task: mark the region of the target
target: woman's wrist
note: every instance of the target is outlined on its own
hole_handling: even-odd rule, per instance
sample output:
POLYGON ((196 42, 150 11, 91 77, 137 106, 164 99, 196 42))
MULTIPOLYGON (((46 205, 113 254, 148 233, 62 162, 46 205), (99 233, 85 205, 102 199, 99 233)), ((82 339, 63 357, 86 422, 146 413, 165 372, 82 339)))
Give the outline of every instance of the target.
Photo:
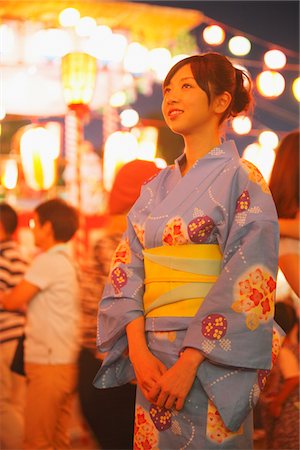
POLYGON ((180 359, 186 363, 193 369, 197 369, 199 366, 203 361, 205 359, 203 355, 198 349, 190 347, 187 347, 182 351, 180 355, 180 359))

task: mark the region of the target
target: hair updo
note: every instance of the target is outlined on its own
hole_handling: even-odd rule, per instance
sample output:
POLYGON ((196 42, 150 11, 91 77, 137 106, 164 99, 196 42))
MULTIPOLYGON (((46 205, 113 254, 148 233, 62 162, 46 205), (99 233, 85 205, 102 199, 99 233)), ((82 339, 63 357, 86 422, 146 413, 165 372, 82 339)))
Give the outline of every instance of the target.
POLYGON ((172 67, 164 80, 163 87, 169 84, 175 73, 183 66, 190 64, 193 75, 198 85, 207 94, 209 103, 210 103, 214 96, 219 95, 226 91, 231 95, 232 99, 228 107, 222 116, 220 122, 221 123, 227 118, 236 116, 242 112, 246 112, 250 107, 252 103, 251 85, 251 81, 248 74, 244 71, 234 67, 227 57, 218 53, 211 52, 204 54, 191 56, 181 60, 172 67))

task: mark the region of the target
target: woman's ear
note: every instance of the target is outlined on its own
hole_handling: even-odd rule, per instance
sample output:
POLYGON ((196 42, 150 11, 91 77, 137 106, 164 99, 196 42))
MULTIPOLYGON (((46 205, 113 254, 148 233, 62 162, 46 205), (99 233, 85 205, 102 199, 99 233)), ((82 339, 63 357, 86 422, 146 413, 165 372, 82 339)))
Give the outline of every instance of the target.
POLYGON ((232 98, 231 94, 226 91, 221 94, 215 97, 214 102, 214 111, 219 114, 223 114, 227 109, 231 102, 232 98))

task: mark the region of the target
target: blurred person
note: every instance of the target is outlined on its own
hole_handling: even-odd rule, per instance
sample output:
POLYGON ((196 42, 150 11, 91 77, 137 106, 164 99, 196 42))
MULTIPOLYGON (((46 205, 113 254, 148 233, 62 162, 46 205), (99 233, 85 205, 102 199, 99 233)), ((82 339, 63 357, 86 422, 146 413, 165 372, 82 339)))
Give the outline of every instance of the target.
POLYGON ((116 175, 112 189, 109 194, 107 205, 107 214, 103 228, 99 230, 101 234, 93 244, 91 261, 82 267, 81 274, 82 342, 79 358, 79 376, 78 391, 81 410, 84 418, 98 444, 104 449, 131 449, 133 440, 135 396, 136 388, 134 384, 128 383, 117 387, 100 390, 93 386, 93 380, 102 363, 102 356, 96 350, 97 312, 99 299, 102 295, 102 291, 110 269, 111 258, 120 241, 126 226, 126 214, 139 196, 141 185, 160 171, 152 161, 135 160, 123 165, 116 175))
POLYGON ((299 256, 300 252, 299 237, 300 230, 299 225, 299 129, 285 135, 282 139, 276 151, 276 157, 270 179, 269 185, 276 207, 279 219, 280 230, 279 259, 279 266, 291 287, 298 297, 300 296, 300 284, 299 277, 300 269, 299 256))
POLYGON ((299 358, 299 320, 292 302, 284 301, 276 302, 275 309, 275 319, 286 334, 283 344, 276 362, 267 381, 265 388, 262 393, 260 401, 263 427, 265 431, 266 448, 284 450, 299 449, 299 358))
POLYGON ((77 230, 79 221, 77 211, 61 199, 52 199, 42 203, 35 208, 30 224, 33 232, 36 246, 41 249, 41 253, 35 257, 20 283, 0 298, 3 307, 7 310, 16 310, 27 305, 27 316, 25 348, 25 368, 27 384, 25 415, 25 430, 24 449, 70 449, 68 431, 72 409, 74 393, 77 385, 77 361, 79 346, 78 334, 79 324, 79 288, 76 268, 68 244, 77 230))
MULTIPOLYGON (((25 312, 23 307, 16 311, 5 310, 0 306, 0 448, 4 450, 7 449, 20 449, 22 444, 23 436, 24 416, 25 394, 25 378, 11 370, 11 364, 13 360, 19 339, 23 336, 25 323, 25 312)), ((27 267, 28 261, 24 256, 20 247, 14 235, 17 229, 18 223, 18 217, 17 213, 13 207, 7 203, 0 203, 0 292, 4 293, 9 291, 20 282, 27 267)))
POLYGON ((233 141, 223 141, 223 126, 226 120, 249 109, 252 101, 251 82, 244 71, 234 67, 226 57, 215 52, 185 58, 171 68, 164 81, 162 109, 165 120, 170 129, 183 137, 185 147, 182 155, 143 187, 140 196, 127 215, 127 229, 112 259, 110 274, 99 305, 97 345, 100 352, 107 353, 94 383, 100 390, 137 379, 134 448, 188 449, 252 449, 253 409, 262 386, 262 375, 271 368, 273 327, 277 341, 279 332, 273 318, 278 256, 278 221, 274 203, 269 189, 257 168, 240 157, 233 141))

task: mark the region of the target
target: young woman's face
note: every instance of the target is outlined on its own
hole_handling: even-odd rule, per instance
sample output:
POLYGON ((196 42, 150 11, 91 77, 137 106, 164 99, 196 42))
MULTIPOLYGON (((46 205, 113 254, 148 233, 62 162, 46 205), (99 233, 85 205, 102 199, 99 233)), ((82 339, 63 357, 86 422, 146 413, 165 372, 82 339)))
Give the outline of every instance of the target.
POLYGON ((169 84, 165 86, 163 95, 162 112, 167 125, 174 132, 184 136, 197 132, 201 132, 203 126, 211 121, 213 117, 213 112, 212 105, 209 105, 207 94, 199 87, 193 75, 190 65, 188 64, 179 69, 174 75, 169 84))

